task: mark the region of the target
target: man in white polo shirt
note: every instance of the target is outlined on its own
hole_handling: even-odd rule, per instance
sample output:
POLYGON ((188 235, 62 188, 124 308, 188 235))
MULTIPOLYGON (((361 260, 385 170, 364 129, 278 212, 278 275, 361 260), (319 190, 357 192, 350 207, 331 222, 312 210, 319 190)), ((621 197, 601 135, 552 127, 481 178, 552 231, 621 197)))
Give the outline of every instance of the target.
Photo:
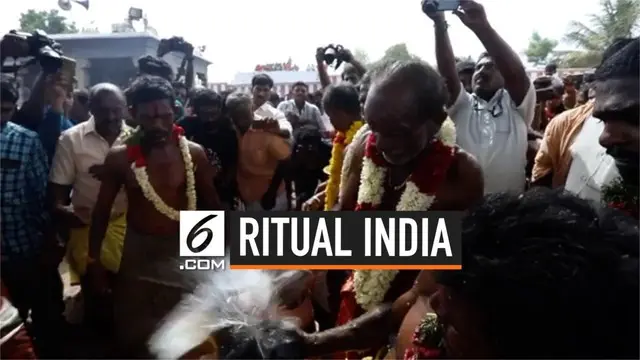
POLYGON ((489 24, 483 6, 472 0, 461 0, 459 9, 454 12, 467 27, 474 32, 487 51, 477 61, 472 79, 473 94, 467 93, 461 83, 457 72, 455 59, 447 31, 447 25, 443 12, 435 12, 427 6, 422 6, 425 13, 434 21, 436 38, 436 52, 439 72, 445 77, 450 98, 448 111, 457 128, 457 142, 459 146, 476 157, 483 169, 485 188, 485 193, 504 191, 520 192, 524 190, 527 143, 527 130, 533 120, 536 100, 535 90, 519 57, 489 24))
POLYGON ((256 120, 267 119, 269 118, 277 120, 281 131, 289 131, 289 139, 291 139, 293 131, 293 128, 291 124, 286 118, 285 114, 274 107, 269 102, 269 101, 274 83, 270 76, 266 74, 257 74, 252 79, 252 91, 254 115, 256 120))

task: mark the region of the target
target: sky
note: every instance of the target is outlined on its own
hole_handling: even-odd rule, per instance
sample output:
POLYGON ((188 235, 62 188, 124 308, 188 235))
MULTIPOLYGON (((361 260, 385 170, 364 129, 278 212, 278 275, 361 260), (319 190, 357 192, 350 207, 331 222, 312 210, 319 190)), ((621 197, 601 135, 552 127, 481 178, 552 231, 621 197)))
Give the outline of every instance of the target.
MULTIPOLYGON (((209 82, 230 82, 236 73, 253 71, 257 63, 286 62, 289 57, 302 69, 315 62, 315 48, 336 42, 352 50, 363 49, 372 61, 380 58, 388 47, 397 43, 406 43, 410 52, 431 63, 435 63, 433 22, 421 12, 420 0, 374 1, 370 0, 166 0, 90 0, 89 11, 77 5, 63 14, 80 27, 98 27, 101 31, 110 32, 112 23, 123 21, 130 6, 142 8, 148 16, 149 25, 157 29, 159 37, 181 36, 196 46, 206 45, 205 57, 214 63, 209 68, 209 82)), ((484 6, 491 24, 518 53, 524 52, 533 31, 538 31, 542 36, 561 39, 571 20, 588 21, 588 15, 598 11, 599 0, 479 0, 484 6)), ((58 8, 58 0, 3 0, 0 15, 0 32, 19 27, 19 14, 29 9, 47 10, 58 8)), ((447 14, 451 39, 456 56, 478 56, 483 50, 481 43, 453 14, 447 14)), ((558 49, 571 49, 571 45, 561 43, 558 49)))

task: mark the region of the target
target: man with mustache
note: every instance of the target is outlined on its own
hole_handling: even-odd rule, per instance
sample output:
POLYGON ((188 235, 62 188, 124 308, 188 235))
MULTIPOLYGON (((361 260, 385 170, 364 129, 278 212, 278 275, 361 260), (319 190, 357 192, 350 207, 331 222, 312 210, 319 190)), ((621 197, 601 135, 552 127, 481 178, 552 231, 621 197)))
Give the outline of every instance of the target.
MULTIPOLYGON (((617 172, 614 159, 607 153, 607 149, 597 142, 604 129, 604 123, 593 115, 595 101, 591 99, 588 103, 567 111, 556 117, 550 122, 545 132, 541 147, 536 157, 532 175, 532 185, 537 186, 544 186, 554 188, 562 187, 580 196, 597 202, 601 200, 601 186, 616 178, 617 172)), ((616 39, 603 53, 603 60, 602 65, 609 63, 611 58, 635 40, 631 39, 616 39)))
POLYGON ((118 346, 123 358, 149 358, 146 342, 161 320, 180 300, 183 293, 190 290, 191 284, 186 283, 178 270, 170 267, 177 262, 179 250, 179 210, 219 209, 220 205, 213 181, 215 173, 202 146, 186 140, 181 128, 174 125, 175 94, 170 82, 157 76, 141 76, 136 79, 129 89, 132 115, 139 127, 123 145, 114 147, 106 157, 100 190, 92 213, 87 273, 93 293, 103 293, 107 290, 105 282, 105 272, 100 262, 100 251, 114 201, 121 188, 125 189, 128 201, 127 214, 127 227, 122 260, 114 289, 114 320, 118 346))
POLYGON ((475 65, 475 71, 472 77, 473 94, 467 93, 461 83, 448 33, 444 13, 433 11, 428 2, 423 0, 423 10, 433 20, 435 29, 436 54, 438 69, 445 79, 449 94, 448 113, 457 128, 457 144, 476 157, 483 170, 485 183, 485 193, 504 191, 520 192, 524 190, 527 144, 527 130, 534 118, 536 99, 535 90, 519 57, 489 23, 483 6, 472 0, 461 0, 459 9, 454 12, 460 19, 481 41, 487 52, 481 55, 475 65))
POLYGON ((292 138, 293 128, 292 124, 288 121, 284 113, 273 106, 268 101, 270 98, 272 89, 274 85, 273 80, 266 74, 258 74, 251 78, 254 116, 256 120, 265 119, 273 119, 277 120, 279 126, 283 133, 287 132, 290 141, 292 138))
MULTIPOLYGON (((608 203, 613 199, 608 199, 607 188, 612 186, 611 182, 621 181, 620 191, 622 192, 615 201, 620 202, 617 206, 637 217, 638 210, 639 162, 640 139, 639 134, 640 107, 640 38, 635 38, 631 43, 605 61, 595 72, 595 84, 596 90, 593 115, 602 121, 602 131, 599 138, 599 143, 613 159, 619 178, 606 183, 601 189, 602 200, 608 203)), ((568 186, 572 176, 572 170, 569 170, 568 186)), ((596 171, 590 178, 596 178, 600 174, 596 171)))

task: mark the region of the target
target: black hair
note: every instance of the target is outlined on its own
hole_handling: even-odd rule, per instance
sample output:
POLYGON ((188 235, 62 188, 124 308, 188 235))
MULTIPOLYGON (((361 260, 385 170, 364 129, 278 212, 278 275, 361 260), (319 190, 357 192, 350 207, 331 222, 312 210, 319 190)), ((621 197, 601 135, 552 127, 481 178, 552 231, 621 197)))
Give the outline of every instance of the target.
POLYGON ((251 96, 245 93, 239 92, 233 92, 226 97, 224 102, 223 113, 231 118, 233 118, 237 113, 244 106, 250 105, 252 102, 251 96))
POLYGON ((172 86, 173 86, 175 90, 186 89, 186 84, 180 81, 174 81, 173 83, 172 81, 172 86))
POLYGON ((165 80, 172 81, 173 75, 173 70, 170 64, 162 59, 148 55, 138 59, 138 65, 139 75, 147 75, 158 76, 164 78, 165 80))
MULTIPOLYGON (((294 131, 293 137, 293 146, 294 150, 298 145, 312 145, 316 147, 316 154, 322 167, 329 163, 331 156, 331 146, 324 143, 322 135, 318 129, 313 127, 304 127, 304 126, 294 131)), ((295 151, 292 156, 295 158, 297 154, 295 151)), ((304 176, 301 173, 297 175, 304 176)))
POLYGON ((216 333, 216 337, 223 346, 220 347, 218 356, 222 359, 289 359, 302 358, 304 355, 304 349, 300 337, 293 326, 280 321, 266 320, 254 326, 242 325, 232 325, 222 329, 216 333))
POLYGON ((190 102, 194 109, 197 109, 203 106, 222 106, 222 97, 214 91, 210 89, 205 88, 201 88, 195 90, 190 102))
POLYGON ((491 58, 491 55, 487 52, 482 52, 478 57, 478 58, 476 62, 476 63, 485 58, 491 58))
POLYGON ((274 83, 272 79, 269 75, 263 73, 254 75, 251 81, 251 85, 252 87, 259 86, 266 86, 270 88, 274 87, 274 83))
POLYGON ((322 135, 318 129, 311 127, 301 127, 294 132, 294 137, 293 141, 294 145, 303 144, 318 144, 322 143, 322 135))
POLYGON ((588 84, 592 83, 595 79, 595 77, 593 73, 587 73, 586 75, 585 73, 583 80, 583 84, 588 84))
POLYGON ((322 98, 323 108, 329 108, 341 111, 358 116, 361 111, 359 99, 359 93, 357 89, 354 85, 345 83, 334 85, 327 87, 322 98))
POLYGON ((162 100, 166 99, 170 101, 172 106, 173 106, 176 97, 173 87, 169 81, 159 76, 143 75, 134 80, 130 87, 127 90, 126 94, 129 105, 135 108, 137 105, 157 100, 162 100))
POLYGON ((294 83, 291 88, 292 88, 292 89, 296 87, 301 86, 307 89, 308 89, 308 85, 305 83, 301 81, 298 81, 294 83))
POLYGON ((75 89, 73 93, 73 100, 84 106, 88 105, 89 99, 89 91, 86 89, 75 89))
POLYGON ((638 258, 639 250, 638 222, 615 210, 603 208, 565 192, 540 188, 536 188, 521 195, 502 193, 488 195, 481 204, 471 210, 462 222, 462 270, 436 273, 437 281, 482 315, 481 331, 487 338, 496 358, 638 358, 639 318, 638 258))
POLYGON ((15 104, 19 98, 19 93, 14 79, 3 75, 0 80, 1 86, 1 93, 0 100, 5 101, 11 102, 15 104))
POLYGON ((552 74, 556 73, 557 69, 557 64, 553 63, 550 63, 545 66, 545 72, 551 72, 552 74))
POLYGON ((273 103, 281 102, 280 101, 281 99, 278 93, 274 91, 273 90, 270 94, 269 101, 273 103))
POLYGON ((601 64, 612 56, 616 53, 621 50, 629 44, 635 40, 632 38, 617 38, 613 40, 612 44, 611 44, 603 51, 601 64))
POLYGON ((596 70, 594 75, 595 75, 596 80, 601 81, 613 79, 638 79, 640 76, 640 38, 635 38, 629 42, 623 47, 605 60, 602 63, 596 70))
POLYGON ((456 64, 456 69, 458 73, 473 72, 474 72, 475 67, 475 63, 468 61, 461 61, 456 64))
MULTIPOLYGON (((378 74, 382 72, 393 64, 393 61, 389 60, 385 60, 375 63, 367 70, 358 83, 357 88, 359 92, 368 92, 370 86, 372 81, 378 74)), ((363 100, 361 96, 359 100, 363 103, 366 98, 366 93, 363 100)))
MULTIPOLYGON (((372 79, 372 83, 387 84, 392 84, 401 86, 408 89, 413 98, 410 104, 418 117, 425 120, 433 117, 434 114, 441 115, 445 115, 445 109, 448 99, 448 93, 446 89, 445 81, 435 69, 426 63, 420 60, 409 60, 407 61, 396 61, 381 69, 372 79)), ((442 116, 443 121, 447 116, 442 116)))

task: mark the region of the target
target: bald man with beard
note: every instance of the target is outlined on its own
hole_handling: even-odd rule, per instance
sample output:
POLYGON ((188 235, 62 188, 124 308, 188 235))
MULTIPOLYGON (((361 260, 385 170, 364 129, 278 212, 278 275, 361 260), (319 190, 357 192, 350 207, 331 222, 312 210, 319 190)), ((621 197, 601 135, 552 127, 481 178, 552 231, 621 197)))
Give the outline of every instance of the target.
MULTIPOLYGON (((59 233, 70 236, 67 248, 67 259, 70 266, 72 282, 78 282, 78 276, 84 275, 87 263, 89 234, 89 227, 91 220, 91 214, 96 202, 101 183, 99 179, 102 171, 102 166, 109 151, 113 146, 122 144, 127 134, 132 130, 123 121, 126 103, 122 90, 115 85, 108 83, 101 83, 91 88, 89 94, 89 108, 93 115, 85 122, 79 124, 64 132, 58 141, 49 179, 53 202, 52 207, 59 233)), ((122 190, 113 205, 108 229, 103 242, 101 259, 106 268, 114 275, 118 270, 126 227, 125 211, 127 204, 126 196, 122 190)), ((92 323, 97 315, 110 313, 110 309, 102 305, 96 309, 96 299, 85 293, 86 304, 85 309, 85 319, 92 323)), ((100 328, 104 328, 104 321, 98 321, 100 328)))

